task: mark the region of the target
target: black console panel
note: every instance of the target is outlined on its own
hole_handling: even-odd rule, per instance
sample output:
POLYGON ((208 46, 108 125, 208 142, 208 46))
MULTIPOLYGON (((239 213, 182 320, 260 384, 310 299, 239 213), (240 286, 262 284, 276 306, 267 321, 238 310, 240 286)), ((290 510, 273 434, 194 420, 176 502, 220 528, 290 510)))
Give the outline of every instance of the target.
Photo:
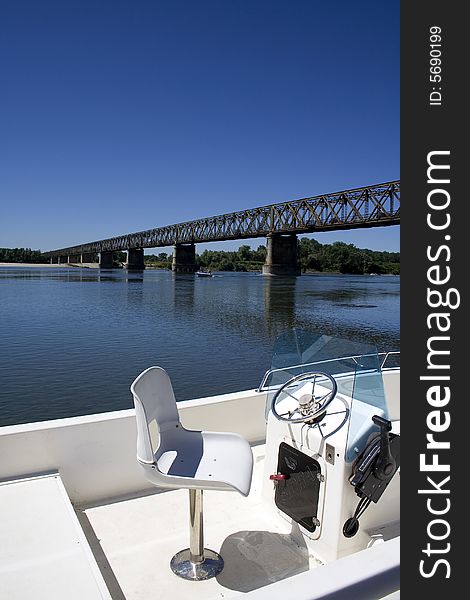
POLYGON ((277 473, 287 478, 276 481, 275 503, 278 508, 310 532, 314 532, 318 525, 317 517, 320 486, 321 467, 317 461, 284 442, 279 445, 277 473))

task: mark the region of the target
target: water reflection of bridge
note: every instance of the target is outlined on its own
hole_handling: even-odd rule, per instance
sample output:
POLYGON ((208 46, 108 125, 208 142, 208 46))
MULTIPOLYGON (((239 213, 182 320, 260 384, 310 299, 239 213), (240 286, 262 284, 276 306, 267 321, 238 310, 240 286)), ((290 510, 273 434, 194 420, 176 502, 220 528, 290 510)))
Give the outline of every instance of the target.
POLYGON ((267 254, 263 274, 300 275, 297 247, 297 235, 303 233, 396 225, 400 223, 400 181, 386 183, 270 205, 143 231, 51 251, 42 254, 53 263, 81 263, 92 262, 99 255, 99 263, 101 268, 113 268, 113 251, 127 251, 127 268, 138 270, 144 268, 144 249, 161 247, 174 246, 172 270, 176 272, 191 273, 197 269, 195 243, 267 237, 267 254))
POLYGON ((261 330, 273 335, 295 326, 296 294, 296 278, 290 277, 257 277, 257 286, 253 286, 253 278, 243 274, 240 278, 233 275, 223 275, 224 279, 233 279, 237 286, 238 295, 232 299, 227 298, 227 286, 220 290, 224 295, 224 306, 219 303, 216 288, 217 281, 202 281, 190 275, 178 277, 173 277, 173 297, 172 301, 180 317, 186 315, 191 318, 196 318, 199 311, 203 311, 204 321, 217 321, 223 328, 238 332, 242 329, 256 335, 261 330), (237 305, 232 312, 230 302, 237 304, 241 302, 244 308, 243 323, 240 322, 240 315, 237 305))

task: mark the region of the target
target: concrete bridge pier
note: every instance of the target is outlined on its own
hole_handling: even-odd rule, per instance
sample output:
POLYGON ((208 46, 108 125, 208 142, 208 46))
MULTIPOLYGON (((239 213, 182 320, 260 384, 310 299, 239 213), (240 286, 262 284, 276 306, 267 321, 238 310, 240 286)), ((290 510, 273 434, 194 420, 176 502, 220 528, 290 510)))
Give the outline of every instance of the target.
POLYGON ((297 238, 296 234, 274 234, 267 237, 267 250, 266 261, 263 267, 263 275, 282 275, 297 276, 301 274, 298 252, 297 238))
POLYGON ((113 252, 111 251, 101 251, 99 254, 99 268, 108 269, 112 269, 113 267, 113 252))
POLYGON ((172 271, 179 273, 193 273, 197 271, 195 245, 193 242, 188 244, 176 244, 174 248, 172 264, 172 271))
POLYGON ((144 249, 133 248, 127 250, 127 270, 145 270, 144 257, 144 249))

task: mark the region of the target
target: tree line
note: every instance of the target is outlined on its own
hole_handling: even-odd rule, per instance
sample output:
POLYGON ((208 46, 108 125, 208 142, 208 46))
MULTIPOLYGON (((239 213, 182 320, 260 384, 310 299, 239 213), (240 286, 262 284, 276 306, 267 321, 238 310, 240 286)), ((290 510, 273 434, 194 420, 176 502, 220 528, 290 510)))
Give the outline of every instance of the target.
POLYGON ((39 250, 33 250, 29 248, 0 248, 0 262, 21 263, 43 263, 45 259, 44 258, 39 250))
MULTIPOLYGON (((354 245, 341 242, 336 242, 332 244, 322 244, 314 239, 304 237, 299 240, 298 249, 301 268, 303 272, 337 272, 347 274, 400 274, 400 256, 399 252, 376 251, 358 248, 354 245)), ((266 258, 266 247, 260 244, 255 250, 247 245, 242 245, 235 251, 206 250, 195 257, 199 267, 216 271, 261 271, 266 258)), ((40 251, 27 248, 0 248, 0 262, 21 263, 35 263, 48 262, 42 255, 40 251)), ((171 269, 172 255, 162 252, 157 254, 145 255, 144 259, 147 266, 166 269, 171 269)), ((122 252, 115 252, 113 257, 117 265, 126 262, 126 254, 122 252)))
POLYGON ((343 242, 336 242, 332 244, 321 244, 314 239, 302 238, 299 243, 299 247, 301 267, 303 271, 338 272, 348 274, 400 274, 400 252, 377 251, 357 248, 354 244, 347 244, 343 242))

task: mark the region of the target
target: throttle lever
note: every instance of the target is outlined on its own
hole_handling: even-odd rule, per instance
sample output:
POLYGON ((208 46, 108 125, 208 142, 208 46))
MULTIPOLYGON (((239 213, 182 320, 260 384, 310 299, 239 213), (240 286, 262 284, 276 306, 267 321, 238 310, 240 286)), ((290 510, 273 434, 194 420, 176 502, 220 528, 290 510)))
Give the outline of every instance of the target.
POLYGON ((379 426, 380 430, 380 446, 378 455, 373 468, 374 473, 377 478, 381 480, 388 480, 389 478, 394 472, 396 468, 396 462, 391 452, 389 432, 391 431, 392 425, 390 421, 375 414, 372 419, 375 424, 379 426))

